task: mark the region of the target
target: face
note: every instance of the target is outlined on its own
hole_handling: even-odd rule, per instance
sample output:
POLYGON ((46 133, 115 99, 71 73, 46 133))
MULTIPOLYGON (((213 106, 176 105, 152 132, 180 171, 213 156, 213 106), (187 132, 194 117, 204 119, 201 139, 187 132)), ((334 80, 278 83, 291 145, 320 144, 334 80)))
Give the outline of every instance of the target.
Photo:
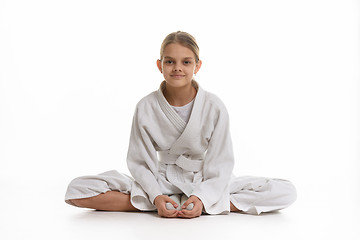
POLYGON ((165 47, 162 60, 157 60, 157 65, 160 71, 163 75, 167 84, 173 87, 182 87, 191 84, 192 79, 194 74, 198 72, 201 66, 201 61, 199 60, 196 64, 195 58, 195 54, 188 48, 176 43, 172 43, 165 47))

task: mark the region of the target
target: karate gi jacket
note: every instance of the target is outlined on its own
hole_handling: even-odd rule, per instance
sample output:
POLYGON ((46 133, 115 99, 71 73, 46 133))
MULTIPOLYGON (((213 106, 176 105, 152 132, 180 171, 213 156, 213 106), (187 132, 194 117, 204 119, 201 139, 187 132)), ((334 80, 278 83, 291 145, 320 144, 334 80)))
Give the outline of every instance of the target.
POLYGON ((153 92, 145 97, 137 104, 133 120, 127 159, 127 165, 134 179, 131 192, 131 203, 140 210, 155 210, 154 199, 159 195, 184 194, 188 196, 195 195, 203 202, 205 212, 212 214, 228 213, 230 209, 229 181, 232 175, 234 164, 232 144, 229 129, 229 119, 227 111, 222 101, 215 95, 205 91, 194 80, 192 83, 197 92, 188 124, 179 116, 165 98, 163 92, 166 83, 163 81, 158 91, 153 92))

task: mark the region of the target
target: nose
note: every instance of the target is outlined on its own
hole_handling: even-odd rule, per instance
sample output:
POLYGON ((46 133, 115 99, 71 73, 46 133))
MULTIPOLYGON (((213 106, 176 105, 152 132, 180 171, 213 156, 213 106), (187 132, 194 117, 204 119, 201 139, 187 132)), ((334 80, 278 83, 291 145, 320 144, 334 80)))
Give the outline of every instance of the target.
POLYGON ((182 71, 181 67, 179 63, 178 63, 174 65, 173 70, 173 71, 178 72, 178 71, 182 71))

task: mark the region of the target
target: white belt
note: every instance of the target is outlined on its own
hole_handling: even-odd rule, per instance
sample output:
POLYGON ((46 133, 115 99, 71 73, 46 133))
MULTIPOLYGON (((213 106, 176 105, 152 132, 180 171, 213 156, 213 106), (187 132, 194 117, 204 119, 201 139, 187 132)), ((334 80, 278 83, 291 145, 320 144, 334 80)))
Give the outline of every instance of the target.
POLYGON ((169 164, 171 165, 174 164, 183 169, 187 171, 194 172, 198 172, 202 170, 204 162, 204 154, 188 155, 182 155, 170 154, 169 151, 158 151, 160 163, 169 164))

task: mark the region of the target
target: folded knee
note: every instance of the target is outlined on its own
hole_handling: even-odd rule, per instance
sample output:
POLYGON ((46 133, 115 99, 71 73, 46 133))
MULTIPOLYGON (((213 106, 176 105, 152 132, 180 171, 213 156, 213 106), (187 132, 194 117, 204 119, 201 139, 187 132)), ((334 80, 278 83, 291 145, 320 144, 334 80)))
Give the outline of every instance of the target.
POLYGON ((69 199, 68 201, 69 203, 78 207, 86 207, 89 200, 88 198, 84 198, 80 199, 69 199))
POLYGON ((295 187, 292 182, 291 182, 287 180, 277 179, 274 181, 277 181, 277 184, 275 184, 277 187, 279 192, 279 196, 281 196, 282 200, 283 200, 285 205, 289 205, 293 203, 297 198, 297 192, 295 187))

